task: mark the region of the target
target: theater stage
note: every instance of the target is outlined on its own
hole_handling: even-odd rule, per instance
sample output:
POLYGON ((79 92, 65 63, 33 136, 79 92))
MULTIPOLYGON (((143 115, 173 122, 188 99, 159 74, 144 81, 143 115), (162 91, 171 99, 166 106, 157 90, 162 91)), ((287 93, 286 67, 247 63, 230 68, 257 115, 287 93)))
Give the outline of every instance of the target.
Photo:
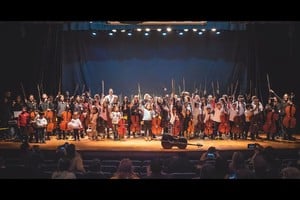
MULTIPOLYGON (((57 140, 54 136, 44 144, 40 143, 29 143, 32 145, 39 145, 41 150, 55 150, 58 146, 63 144, 66 142, 72 143, 76 145, 77 150, 82 151, 99 151, 120 152, 124 151, 157 152, 192 151, 203 151, 207 150, 211 146, 215 146, 219 151, 228 150, 248 150, 248 143, 258 143, 264 147, 271 146, 276 149, 300 149, 300 138, 299 134, 296 138, 296 141, 288 141, 284 140, 276 139, 276 141, 270 141, 264 140, 264 136, 260 139, 255 141, 251 140, 214 140, 192 139, 187 142, 192 145, 187 145, 186 149, 180 149, 175 145, 170 149, 165 149, 162 147, 160 138, 150 141, 145 141, 143 137, 119 140, 115 141, 111 139, 108 139, 96 141, 90 141, 87 137, 80 140, 81 141, 65 140, 57 140), (204 145, 200 147, 195 144, 204 145)), ((18 149, 21 143, 19 142, 4 141, 0 141, 0 149, 18 149)))

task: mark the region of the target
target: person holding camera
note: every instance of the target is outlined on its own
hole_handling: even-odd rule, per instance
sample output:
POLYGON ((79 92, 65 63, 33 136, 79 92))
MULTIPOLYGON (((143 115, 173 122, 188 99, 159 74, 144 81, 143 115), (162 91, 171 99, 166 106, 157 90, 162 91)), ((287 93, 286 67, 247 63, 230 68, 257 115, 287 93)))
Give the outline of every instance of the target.
POLYGON ((200 178, 203 179, 220 178, 224 178, 225 174, 227 173, 226 166, 224 159, 221 156, 217 150, 214 146, 212 146, 208 148, 207 152, 205 152, 201 155, 200 160, 200 164, 197 168, 201 169, 200 170, 200 178))
POLYGON ((214 160, 218 157, 220 157, 220 155, 214 146, 212 146, 208 148, 207 152, 204 152, 201 156, 200 161, 213 160, 214 160))

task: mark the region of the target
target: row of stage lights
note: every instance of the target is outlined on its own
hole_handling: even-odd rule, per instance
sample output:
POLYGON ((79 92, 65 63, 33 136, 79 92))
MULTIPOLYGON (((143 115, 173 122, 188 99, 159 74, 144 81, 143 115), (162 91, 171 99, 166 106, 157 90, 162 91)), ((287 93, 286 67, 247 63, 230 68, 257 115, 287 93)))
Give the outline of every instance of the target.
MULTIPOLYGON (((160 29, 162 28, 156 28, 157 32, 161 32, 162 35, 165 36, 170 32, 172 31, 172 28, 169 27, 165 29, 167 30, 160 29)), ((208 31, 205 29, 198 30, 198 29, 193 28, 191 31, 200 35, 201 35, 208 31)), ((183 29, 183 31, 176 31, 178 35, 183 36, 185 32, 189 32, 190 30, 188 29, 183 29)), ((112 30, 108 32, 109 37, 110 36, 114 36, 118 31, 116 29, 112 29, 112 30)), ((128 36, 132 36, 133 34, 133 32, 131 31, 127 31, 124 29, 123 29, 118 32, 125 33, 127 33, 128 36)), ((151 29, 150 28, 146 28, 144 34, 145 36, 149 36, 150 34, 151 29)), ((217 35, 221 34, 220 33, 220 31, 217 31, 216 28, 211 28, 213 29, 209 30, 217 35)), ((98 32, 94 31, 92 32, 92 36, 96 36, 98 32)), ((142 32, 142 30, 141 28, 137 28, 136 31, 138 32, 142 32)))

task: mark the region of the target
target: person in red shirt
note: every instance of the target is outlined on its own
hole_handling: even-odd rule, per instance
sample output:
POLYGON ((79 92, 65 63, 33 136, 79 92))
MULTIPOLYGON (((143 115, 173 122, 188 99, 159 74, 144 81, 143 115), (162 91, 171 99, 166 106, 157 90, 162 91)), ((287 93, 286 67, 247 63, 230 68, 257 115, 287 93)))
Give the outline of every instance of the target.
POLYGON ((23 106, 22 108, 22 112, 19 114, 17 123, 18 125, 18 127, 20 131, 20 139, 23 141, 27 141, 28 139, 28 130, 30 118, 29 112, 28 114, 26 106, 23 106))

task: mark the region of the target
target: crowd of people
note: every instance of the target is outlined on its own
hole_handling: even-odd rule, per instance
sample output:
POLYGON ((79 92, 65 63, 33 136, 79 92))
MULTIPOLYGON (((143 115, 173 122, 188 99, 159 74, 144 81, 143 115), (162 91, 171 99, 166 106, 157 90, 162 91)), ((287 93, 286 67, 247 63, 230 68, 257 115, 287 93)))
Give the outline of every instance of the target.
POLYGON ((136 160, 127 157, 115 160, 100 160, 99 156, 87 161, 81 153, 77 151, 75 145, 67 142, 65 144, 58 146, 54 156, 46 156, 42 150, 40 150, 38 145, 31 145, 25 142, 21 144, 18 159, 18 163, 13 164, 8 162, 11 158, 0 155, 0 178, 11 178, 18 179, 23 178, 36 179, 34 178, 43 179, 281 179, 300 179, 300 152, 296 155, 290 155, 292 159, 287 163, 283 161, 288 159, 278 157, 279 151, 272 148, 271 146, 263 147, 258 144, 252 151, 235 151, 226 156, 225 153, 220 151, 213 146, 209 147, 207 151, 199 152, 199 156, 197 160, 191 160, 190 156, 188 152, 180 152, 172 156, 156 157, 151 157, 143 161, 136 160), (52 162, 55 166, 51 167, 52 162), (146 168, 146 171, 140 170, 146 168), (111 161, 115 161, 113 165, 111 161), (51 158, 51 163, 48 162, 51 158), (104 161, 110 161, 109 163, 104 161))
POLYGON ((180 94, 171 93, 158 96, 152 96, 147 93, 143 95, 139 94, 128 97, 114 94, 113 89, 110 88, 107 95, 99 94, 92 95, 88 90, 79 95, 70 96, 68 91, 64 94, 59 93, 55 96, 43 93, 38 101, 32 93, 25 100, 19 95, 14 96, 9 91, 5 93, 0 106, 0 122, 2 128, 8 128, 6 136, 21 141, 25 140, 30 142, 43 143, 55 136, 57 140, 71 138, 78 141, 86 136, 91 140, 95 141, 109 139, 119 140, 143 136, 147 142, 159 135, 168 134, 178 137, 184 137, 188 139, 197 138, 221 139, 225 138, 235 140, 249 138, 253 140, 260 138, 260 133, 266 133, 266 140, 274 140, 278 137, 288 140, 294 140, 296 121, 295 114, 296 108, 293 102, 293 95, 284 94, 282 98, 270 89, 270 96, 265 106, 256 95, 206 95, 184 91, 180 94))

